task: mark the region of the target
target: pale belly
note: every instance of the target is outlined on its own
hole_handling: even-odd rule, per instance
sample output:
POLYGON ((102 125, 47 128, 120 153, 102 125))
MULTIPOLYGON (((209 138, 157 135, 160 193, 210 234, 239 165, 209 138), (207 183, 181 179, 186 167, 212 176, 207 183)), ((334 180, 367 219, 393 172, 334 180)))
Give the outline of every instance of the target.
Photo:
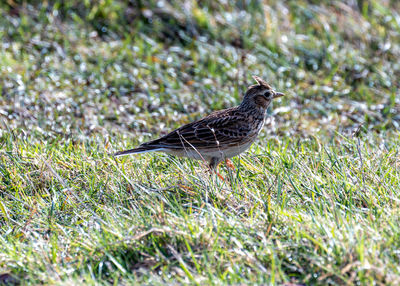
POLYGON ((188 148, 185 150, 162 150, 165 152, 176 156, 183 157, 187 157, 192 159, 209 161, 212 158, 220 158, 220 160, 231 158, 240 154, 247 150, 252 144, 254 140, 248 142, 239 146, 231 146, 227 148, 221 149, 223 148, 217 149, 196 149, 188 148))

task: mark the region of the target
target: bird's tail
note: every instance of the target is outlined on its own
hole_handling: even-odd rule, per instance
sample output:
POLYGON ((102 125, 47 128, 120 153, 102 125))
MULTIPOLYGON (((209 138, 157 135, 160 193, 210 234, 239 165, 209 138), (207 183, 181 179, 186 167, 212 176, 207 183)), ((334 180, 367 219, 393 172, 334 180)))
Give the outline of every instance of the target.
POLYGON ((137 154, 142 153, 159 151, 163 150, 163 148, 150 146, 139 146, 139 147, 123 151, 120 151, 114 154, 115 157, 128 155, 131 154, 137 154))

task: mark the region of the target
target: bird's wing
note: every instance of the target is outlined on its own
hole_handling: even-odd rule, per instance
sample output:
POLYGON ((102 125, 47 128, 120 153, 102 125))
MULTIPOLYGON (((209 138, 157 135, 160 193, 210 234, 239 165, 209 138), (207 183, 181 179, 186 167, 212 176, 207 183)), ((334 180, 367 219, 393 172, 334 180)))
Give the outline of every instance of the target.
POLYGON ((149 146, 175 149, 192 148, 218 148, 221 146, 238 144, 244 140, 252 130, 250 122, 243 117, 243 115, 239 114, 233 109, 228 109, 212 113, 203 119, 190 123, 179 128, 164 136, 159 139, 142 144, 144 146, 149 146))

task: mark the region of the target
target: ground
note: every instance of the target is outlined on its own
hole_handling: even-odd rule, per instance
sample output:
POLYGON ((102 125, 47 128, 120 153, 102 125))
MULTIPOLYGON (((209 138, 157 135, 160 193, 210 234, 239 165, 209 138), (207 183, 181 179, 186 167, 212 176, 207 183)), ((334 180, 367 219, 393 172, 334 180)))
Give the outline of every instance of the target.
POLYGON ((6 0, 0 7, 0 283, 59 284, 225 284, 305 284, 309 285, 356 284, 398 285, 400 281, 400 155, 400 106, 399 91, 400 65, 400 2, 383 0, 301 1, 120 1, 106 0, 84 1, 20 1, 6 0), (234 171, 223 166, 220 170, 225 180, 209 174, 203 163, 157 153, 118 158, 109 155, 116 151, 136 146, 214 111, 239 104, 246 88, 253 83, 252 75, 260 76, 286 95, 272 104, 266 125, 256 143, 245 154, 233 159, 234 171))

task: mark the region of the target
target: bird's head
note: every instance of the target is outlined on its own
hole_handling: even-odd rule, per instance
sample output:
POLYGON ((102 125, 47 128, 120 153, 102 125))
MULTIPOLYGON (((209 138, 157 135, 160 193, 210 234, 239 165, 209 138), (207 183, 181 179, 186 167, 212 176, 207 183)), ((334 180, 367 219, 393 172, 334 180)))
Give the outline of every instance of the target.
POLYGON ((265 111, 271 103, 273 99, 280 97, 284 95, 283 93, 277 92, 271 88, 272 87, 258 76, 253 76, 257 84, 250 86, 246 92, 240 107, 251 109, 255 108, 261 111, 265 111))

